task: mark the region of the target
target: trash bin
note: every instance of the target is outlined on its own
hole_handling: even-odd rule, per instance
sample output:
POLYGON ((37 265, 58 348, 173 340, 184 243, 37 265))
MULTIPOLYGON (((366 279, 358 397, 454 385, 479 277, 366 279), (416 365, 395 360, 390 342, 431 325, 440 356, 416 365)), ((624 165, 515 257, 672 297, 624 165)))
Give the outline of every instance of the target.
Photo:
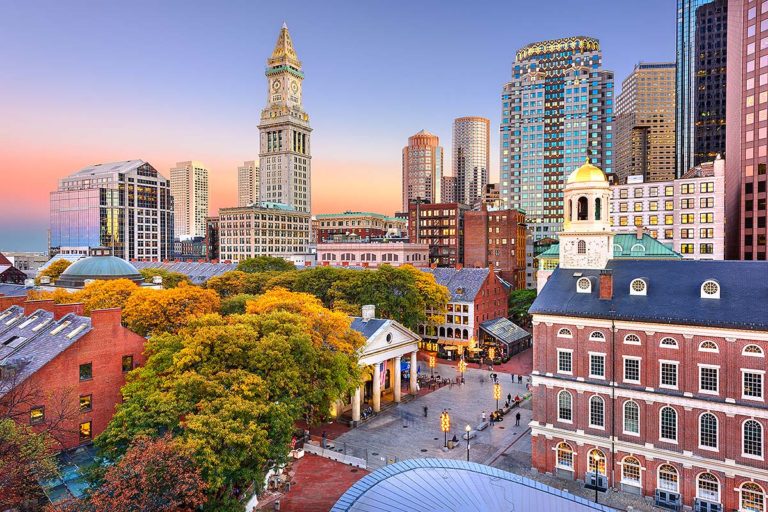
POLYGON ((451 440, 450 439, 447 443, 447 445, 449 449, 453 449, 454 447, 454 442, 451 440))

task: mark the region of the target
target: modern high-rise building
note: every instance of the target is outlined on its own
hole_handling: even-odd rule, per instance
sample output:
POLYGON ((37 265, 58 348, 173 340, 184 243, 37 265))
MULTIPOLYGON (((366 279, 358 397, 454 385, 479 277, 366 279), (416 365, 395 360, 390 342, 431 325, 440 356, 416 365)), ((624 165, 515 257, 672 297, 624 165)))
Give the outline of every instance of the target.
POLYGON ((727 24, 727 0, 677 0, 676 64, 676 171, 678 176, 702 162, 713 160, 718 153, 727 158, 725 150, 725 124, 727 24))
POLYGON ((238 206, 245 206, 259 202, 259 168, 256 161, 245 161, 242 166, 238 166, 238 206))
POLYGON ((311 212, 311 163, 309 115, 304 111, 302 103, 302 83, 304 76, 301 65, 294 48, 287 26, 283 24, 274 50, 267 62, 266 74, 268 87, 267 106, 261 111, 261 120, 259 125, 260 137, 259 168, 260 175, 259 192, 259 200, 274 203, 285 204, 300 212, 311 212))
POLYGON ((768 6, 754 0, 731 0, 728 5, 728 40, 727 139, 727 152, 730 158, 726 159, 726 212, 738 212, 732 220, 729 216, 726 240, 726 257, 750 260, 766 260, 767 247, 766 242, 768 215, 766 192, 768 181, 768 72, 768 6))
POLYGON ((490 122, 487 118, 471 116, 454 119, 453 129, 452 156, 453 175, 456 179, 456 201, 469 205, 474 205, 482 197, 485 185, 487 185, 490 162, 490 122))
POLYGON ((177 162, 176 166, 170 169, 171 183, 171 193, 174 199, 174 233, 177 238, 203 236, 205 232, 205 220, 208 215, 209 196, 208 177, 208 169, 199 161, 187 161, 185 162, 177 162))
POLYGON ((442 175, 441 180, 440 196, 439 202, 448 203, 457 202, 457 178, 454 176, 442 175))
POLYGON ((408 139, 408 145, 402 149, 402 199, 403 211, 407 213, 409 203, 414 200, 423 200, 433 204, 441 201, 441 186, 443 170, 443 149, 439 144, 439 137, 425 130, 422 130, 408 139))
POLYGON ((642 176, 645 182, 675 179, 675 63, 640 63, 635 66, 631 74, 623 81, 621 92, 616 99, 614 171, 617 179, 620 183, 625 183, 627 176, 642 176))
POLYGON ((564 213, 562 191, 565 177, 587 160, 613 174, 613 72, 602 70, 602 56, 598 39, 580 36, 532 43, 519 50, 512 68, 512 79, 503 86, 500 149, 500 194, 504 208, 524 209, 535 240, 555 236, 560 232, 564 213))
POLYGON ((49 252, 51 256, 61 252, 62 248, 84 248, 87 254, 89 248, 109 247, 114 255, 127 260, 162 260, 171 258, 173 248, 174 224, 173 201, 170 188, 170 182, 148 163, 141 160, 129 160, 88 166, 59 181, 58 190, 50 193, 50 243, 49 252))

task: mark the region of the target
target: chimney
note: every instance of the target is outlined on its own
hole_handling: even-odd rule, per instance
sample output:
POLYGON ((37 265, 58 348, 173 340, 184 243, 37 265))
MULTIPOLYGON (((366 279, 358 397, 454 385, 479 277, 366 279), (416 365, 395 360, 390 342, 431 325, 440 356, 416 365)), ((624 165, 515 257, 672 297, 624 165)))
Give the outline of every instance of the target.
POLYGON ((600 271, 599 280, 599 300, 611 300, 613 293, 613 283, 612 270, 608 269, 604 269, 600 271))
POLYGON ((58 320, 70 313, 80 316, 84 315, 84 304, 80 303, 72 303, 70 304, 55 304, 53 308, 54 318, 56 320, 58 320))
POLYGON ((119 327, 121 323, 121 314, 122 312, 120 308, 113 308, 109 309, 92 310, 91 314, 91 318, 93 329, 102 329, 116 331, 119 327))
POLYGON ((37 300, 27 301, 23 304, 24 310, 24 316, 29 315, 35 311, 41 309, 53 313, 55 305, 54 301, 51 299, 47 299, 45 300, 37 300))
POLYGON ((644 233, 645 230, 643 226, 638 226, 636 229, 636 239, 639 240, 643 239, 644 233))
POLYGON ((366 322, 370 320, 375 318, 375 305, 363 305, 362 308, 362 318, 363 322, 366 322))

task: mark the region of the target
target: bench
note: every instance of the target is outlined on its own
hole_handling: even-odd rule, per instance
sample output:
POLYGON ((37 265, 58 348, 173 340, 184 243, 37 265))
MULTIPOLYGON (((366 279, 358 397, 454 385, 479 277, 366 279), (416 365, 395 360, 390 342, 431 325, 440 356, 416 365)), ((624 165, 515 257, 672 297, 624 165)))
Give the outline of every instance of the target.
POLYGON ((481 431, 485 429, 489 426, 489 422, 488 421, 484 421, 480 423, 475 427, 476 432, 477 431, 481 431))

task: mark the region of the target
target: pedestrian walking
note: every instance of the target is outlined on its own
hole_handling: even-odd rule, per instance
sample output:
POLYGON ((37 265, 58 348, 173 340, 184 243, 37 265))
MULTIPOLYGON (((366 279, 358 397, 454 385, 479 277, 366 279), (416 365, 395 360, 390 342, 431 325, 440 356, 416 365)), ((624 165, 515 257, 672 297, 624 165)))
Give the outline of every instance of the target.
POLYGON ((521 383, 522 381, 522 375, 518 375, 518 380, 517 378, 518 383, 521 383))
POLYGON ((512 400, 511 393, 507 395, 507 403, 510 403, 512 400))
POLYGON ((482 413, 482 417, 481 415, 482 422, 485 422, 486 420, 486 413, 483 409, 482 413))
POLYGON ((495 418, 495 412, 492 412, 490 416, 490 426, 492 427, 494 426, 495 418))
POLYGON ((326 431, 323 431, 321 437, 322 437, 321 441, 321 445, 323 449, 325 449, 327 444, 327 435, 326 431))
POLYGON ((516 424, 514 425, 519 426, 520 424, 521 415, 520 412, 517 412, 516 417, 516 424))
POLYGON ((423 408, 424 418, 428 417, 428 407, 425 405, 423 408))

